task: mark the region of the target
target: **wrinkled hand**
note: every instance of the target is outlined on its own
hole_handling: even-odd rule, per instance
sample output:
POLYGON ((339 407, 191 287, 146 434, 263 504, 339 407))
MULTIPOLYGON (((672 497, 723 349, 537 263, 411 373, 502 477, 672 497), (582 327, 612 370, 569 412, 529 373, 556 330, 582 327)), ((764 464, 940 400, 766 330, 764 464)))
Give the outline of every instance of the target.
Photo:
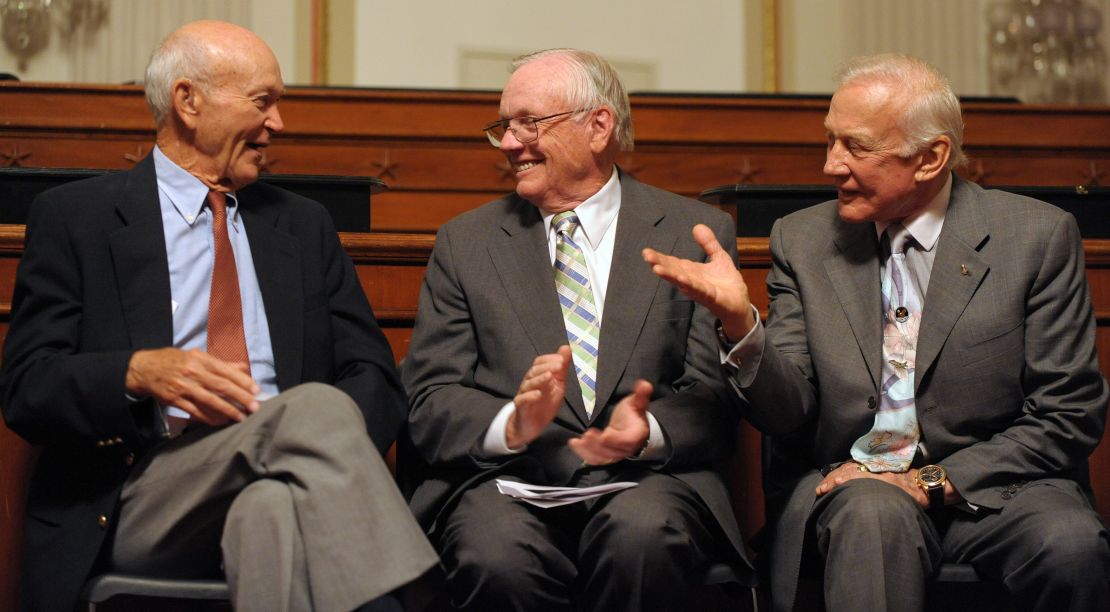
POLYGON ((653 387, 647 381, 639 380, 634 385, 633 392, 624 398, 614 409, 613 415, 605 429, 590 428, 580 437, 568 441, 569 446, 588 465, 607 465, 635 455, 641 450, 649 437, 650 429, 647 413, 653 387))
POLYGON ((708 259, 705 263, 682 259, 647 248, 642 253, 643 259, 652 266, 652 270, 655 274, 673 284, 687 296, 708 308, 721 322, 726 335, 732 340, 739 341, 755 326, 748 289, 741 274, 737 269, 736 264, 717 240, 711 229, 700 223, 692 229, 693 237, 707 254, 708 259))
POLYGON ((223 361, 199 350, 184 351, 174 348, 136 351, 131 357, 126 376, 126 389, 131 395, 151 397, 164 406, 174 406, 188 413, 192 418, 209 425, 221 425, 231 421, 242 421, 246 415, 258 411, 259 403, 255 397, 260 387, 251 379, 248 367, 223 361))
POLYGON ((556 353, 538 356, 534 361, 531 367, 525 374, 514 400, 515 409, 507 424, 505 433, 506 445, 511 449, 519 448, 537 438, 545 427, 552 422, 564 400, 567 377, 572 360, 570 347, 566 345, 560 347, 556 353))
POLYGON ((866 470, 861 471, 861 464, 850 461, 839 466, 828 474, 816 488, 817 497, 823 496, 838 486, 858 478, 867 478, 880 480, 900 488, 912 497, 923 508, 929 508, 929 501, 925 493, 916 483, 917 469, 912 469, 906 472, 888 472, 872 473, 866 470))

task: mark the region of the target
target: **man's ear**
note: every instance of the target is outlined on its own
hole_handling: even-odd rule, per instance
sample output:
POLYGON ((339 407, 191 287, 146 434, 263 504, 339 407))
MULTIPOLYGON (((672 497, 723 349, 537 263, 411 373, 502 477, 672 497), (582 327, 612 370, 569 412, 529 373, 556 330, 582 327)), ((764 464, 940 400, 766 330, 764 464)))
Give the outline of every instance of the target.
POLYGON ((945 170, 952 153, 951 141, 947 135, 941 135, 919 154, 920 160, 914 179, 920 182, 926 182, 935 178, 945 170))
POLYGON ((595 155, 604 152, 609 146, 615 127, 616 118, 611 108, 606 105, 603 105, 593 110, 587 124, 590 130, 590 144, 591 150, 595 155))
POLYGON ((191 129, 195 129, 198 113, 198 96, 201 95, 198 87, 190 79, 182 78, 174 82, 172 88, 172 100, 173 112, 184 125, 191 129))

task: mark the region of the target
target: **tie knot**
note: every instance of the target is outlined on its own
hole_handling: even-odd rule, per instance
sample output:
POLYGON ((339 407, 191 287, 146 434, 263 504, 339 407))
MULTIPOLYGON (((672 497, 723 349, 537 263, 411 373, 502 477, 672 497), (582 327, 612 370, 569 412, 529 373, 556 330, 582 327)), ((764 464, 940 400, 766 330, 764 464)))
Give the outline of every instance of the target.
POLYGON ((572 210, 557 214, 552 221, 557 233, 564 233, 570 237, 579 225, 579 220, 576 214, 572 210))
POLYGON ((902 224, 892 224, 887 228, 886 233, 888 237, 890 246, 890 252, 893 254, 903 254, 907 243, 912 237, 902 224))
POLYGON ((226 193, 212 190, 214 191, 209 191, 206 199, 210 208, 216 216, 223 217, 226 213, 226 193))

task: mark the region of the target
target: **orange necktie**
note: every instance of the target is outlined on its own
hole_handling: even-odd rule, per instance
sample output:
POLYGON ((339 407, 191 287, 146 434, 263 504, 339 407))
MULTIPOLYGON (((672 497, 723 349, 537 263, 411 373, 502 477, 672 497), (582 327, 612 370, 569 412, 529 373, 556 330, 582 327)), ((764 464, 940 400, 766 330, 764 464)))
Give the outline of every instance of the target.
POLYGON ((233 363, 250 364, 245 337, 240 292, 234 255, 228 234, 225 193, 210 190, 207 199, 211 211, 214 235, 214 261, 210 294, 207 337, 208 353, 222 360, 233 363))

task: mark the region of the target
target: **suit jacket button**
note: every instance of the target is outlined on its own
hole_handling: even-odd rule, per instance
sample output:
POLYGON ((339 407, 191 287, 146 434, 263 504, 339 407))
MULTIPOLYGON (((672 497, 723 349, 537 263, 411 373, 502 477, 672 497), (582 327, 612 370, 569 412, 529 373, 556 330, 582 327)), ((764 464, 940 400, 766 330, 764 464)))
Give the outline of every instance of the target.
POLYGON ((103 514, 99 516, 98 521, 98 525, 102 528, 103 528, 107 527, 108 523, 108 518, 107 516, 103 514))
POLYGON ((869 409, 875 409, 877 405, 876 398, 873 396, 869 396, 867 401, 867 405, 869 409))

